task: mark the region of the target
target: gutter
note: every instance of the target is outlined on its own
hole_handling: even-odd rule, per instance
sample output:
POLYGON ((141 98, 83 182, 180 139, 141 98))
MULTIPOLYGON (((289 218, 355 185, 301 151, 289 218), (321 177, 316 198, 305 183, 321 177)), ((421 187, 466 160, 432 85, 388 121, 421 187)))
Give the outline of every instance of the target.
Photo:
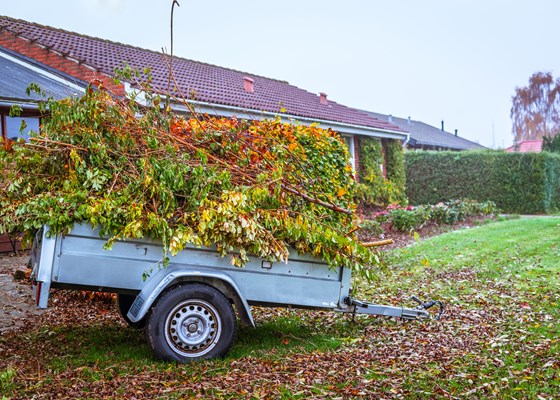
POLYGON ((13 100, 15 101, 0 101, 0 107, 3 107, 10 108, 15 105, 20 106, 22 109, 27 110, 37 110, 39 109, 38 104, 39 100, 32 102, 33 101, 27 102, 22 100, 16 99, 13 100))
MULTIPOLYGON (((280 117, 281 121, 292 123, 297 121, 306 125, 319 124, 321 128, 325 129, 329 128, 337 132, 342 133, 401 140, 409 138, 409 133, 345 123, 298 116, 267 111, 261 111, 253 109, 246 109, 239 107, 205 102, 199 101, 187 100, 185 101, 193 106, 197 112, 219 116, 230 117, 235 116, 241 118, 256 119, 280 117)), ((133 89, 130 84, 125 83, 125 90, 127 94, 136 94, 138 102, 145 103, 144 98, 143 91, 133 89)), ((187 107, 181 104, 175 104, 172 109, 180 112, 189 113, 190 111, 187 107)))
POLYGON ((406 139, 404 141, 402 145, 402 148, 405 149, 410 140, 410 133, 407 133, 406 139))
MULTIPOLYGON (((230 117, 234 116, 242 117, 246 116, 252 119, 266 117, 279 118, 284 122, 292 122, 297 121, 308 125, 317 123, 324 129, 330 128, 336 132, 395 139, 402 139, 408 137, 408 133, 383 129, 333 121, 324 120, 266 111, 261 111, 250 109, 244 109, 240 107, 232 106, 196 101, 187 101, 198 109, 201 113, 205 113, 225 116, 230 117)), ((186 107, 179 105, 177 109, 184 112, 189 112, 186 107)))

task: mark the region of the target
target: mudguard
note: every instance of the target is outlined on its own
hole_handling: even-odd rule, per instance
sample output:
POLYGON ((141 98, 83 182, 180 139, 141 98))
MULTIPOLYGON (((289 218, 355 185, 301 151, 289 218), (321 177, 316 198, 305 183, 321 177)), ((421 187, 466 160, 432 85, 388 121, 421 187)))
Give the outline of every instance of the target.
POLYGON ((167 289, 178 284, 190 282, 201 282, 209 284, 219 290, 227 297, 233 299, 239 316, 242 322, 253 327, 255 326, 253 318, 248 304, 237 285, 227 274, 217 271, 196 266, 186 269, 184 264, 178 265, 170 264, 168 267, 160 269, 154 276, 150 278, 146 284, 137 296, 130 309, 127 315, 132 322, 137 322, 146 316, 150 308, 162 293, 167 289))

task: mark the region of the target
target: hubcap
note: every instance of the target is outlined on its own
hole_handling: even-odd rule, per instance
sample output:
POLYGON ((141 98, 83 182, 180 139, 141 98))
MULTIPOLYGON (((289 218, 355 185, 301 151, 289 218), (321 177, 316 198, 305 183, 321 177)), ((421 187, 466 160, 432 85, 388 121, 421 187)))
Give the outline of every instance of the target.
POLYGON ((185 300, 174 307, 167 317, 165 323, 165 338, 170 347, 177 353, 187 357, 198 357, 207 353, 216 345, 221 335, 221 322, 217 310, 208 302, 201 300, 185 300))

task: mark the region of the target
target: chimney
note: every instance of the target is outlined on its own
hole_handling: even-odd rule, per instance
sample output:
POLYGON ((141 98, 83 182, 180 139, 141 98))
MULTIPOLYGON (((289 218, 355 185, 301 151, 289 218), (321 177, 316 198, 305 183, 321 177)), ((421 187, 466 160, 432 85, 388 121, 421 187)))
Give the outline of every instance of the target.
POLYGON ((455 136, 458 136, 458 129, 455 129, 455 136))
POLYGON ((320 100, 320 104, 324 105, 328 105, 327 94, 326 94, 322 92, 320 94, 319 92, 320 100))
POLYGON ((442 120, 441 123, 441 130, 444 131, 444 120, 442 120))
POLYGON ((411 118, 412 117, 408 116, 408 125, 411 125, 411 118))
POLYGON ((388 122, 391 122, 392 124, 393 120, 392 114, 389 114, 388 118, 388 122))
POLYGON ((244 88, 245 92, 250 93, 254 93, 254 81, 252 78, 248 77, 244 77, 244 88))

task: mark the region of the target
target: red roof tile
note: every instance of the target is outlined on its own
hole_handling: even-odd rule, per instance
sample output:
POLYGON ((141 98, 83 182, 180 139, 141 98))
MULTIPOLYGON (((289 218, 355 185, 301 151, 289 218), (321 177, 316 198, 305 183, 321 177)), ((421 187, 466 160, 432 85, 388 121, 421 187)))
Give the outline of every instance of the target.
POLYGON ((541 152, 542 150, 542 145, 543 141, 541 140, 526 140, 528 141, 523 141, 504 150, 507 152, 519 152, 523 153, 532 152, 541 152))
MULTIPOLYGON (((370 128, 399 132, 405 132, 395 125, 368 115, 360 111, 329 100, 327 105, 320 104, 319 94, 311 93, 282 81, 182 58, 175 56, 173 60, 176 81, 184 96, 197 101, 294 116, 362 126, 370 128), (254 78, 254 94, 244 90, 244 77, 254 78)), ((123 68, 123 62, 140 71, 150 66, 154 86, 163 89, 167 88, 168 80, 168 58, 160 53, 106 40, 87 36, 25 21, 0 16, 0 30, 4 30, 73 59, 108 75, 114 75, 114 68, 123 68)))

